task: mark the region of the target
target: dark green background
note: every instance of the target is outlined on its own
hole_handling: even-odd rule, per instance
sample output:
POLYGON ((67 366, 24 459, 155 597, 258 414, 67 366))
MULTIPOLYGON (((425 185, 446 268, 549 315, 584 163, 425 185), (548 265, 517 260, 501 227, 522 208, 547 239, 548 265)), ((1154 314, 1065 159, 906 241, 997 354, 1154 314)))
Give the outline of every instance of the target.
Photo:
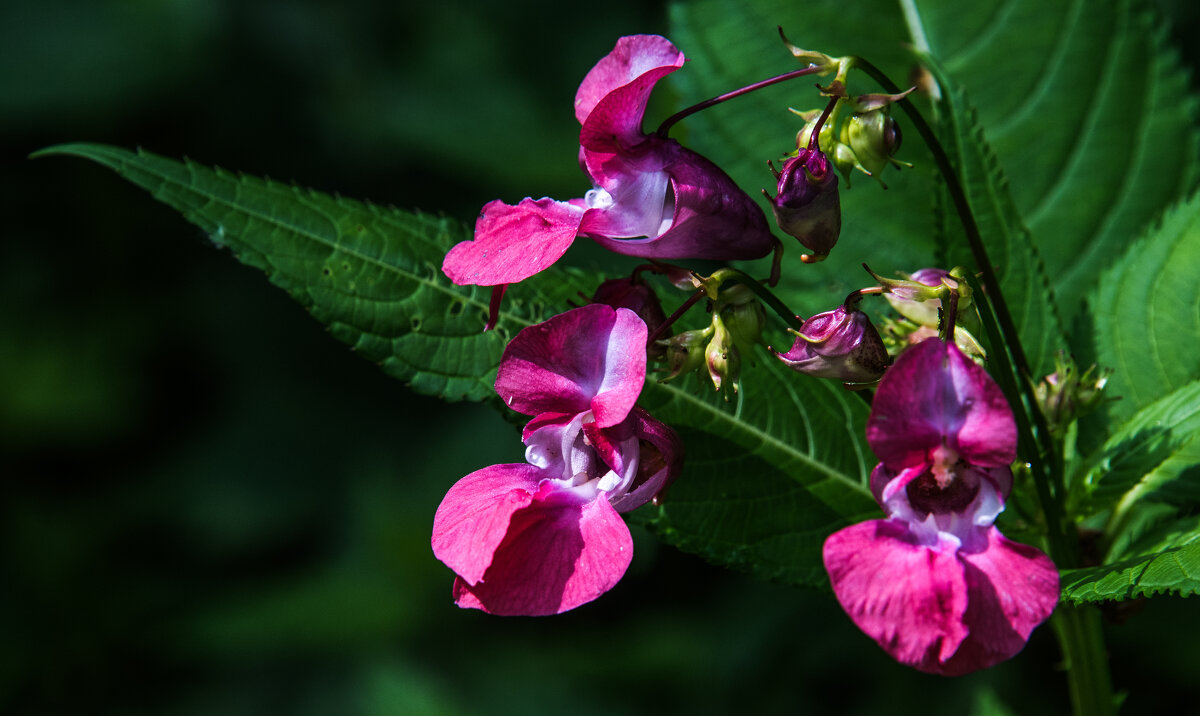
MULTIPOLYGON (((985 673, 949 681, 897 666, 855 629, 829 596, 771 586, 706 566, 639 533, 634 564, 620 586, 594 604, 552 619, 502 619, 456 609, 450 598, 451 576, 427 547, 433 511, 452 481, 483 465, 520 459, 519 435, 505 421, 480 406, 446 405, 413 394, 334 341, 290 299, 210 244, 200 231, 107 171, 76 159, 25 160, 39 147, 76 139, 134 146, 403 207, 417 207, 469 220, 488 199, 578 195, 587 188, 575 162, 577 131, 571 103, 579 79, 621 34, 668 31, 661 3, 561 5, 550 0, 499 3, 140 0, 9 2, 0 4, 0 118, 5 231, 0 246, 0 443, 4 497, 0 509, 0 705, 21 713, 272 714, 393 714, 1004 713, 1062 713, 1068 706, 1052 637, 1043 627, 1018 659, 985 673)), ((1109 631, 1118 688, 1132 690, 1126 713, 1167 713, 1197 701, 1200 625, 1193 602, 1163 599, 1109 631)), ((1196 12, 1168 2, 1181 39, 1197 28, 1196 12)))

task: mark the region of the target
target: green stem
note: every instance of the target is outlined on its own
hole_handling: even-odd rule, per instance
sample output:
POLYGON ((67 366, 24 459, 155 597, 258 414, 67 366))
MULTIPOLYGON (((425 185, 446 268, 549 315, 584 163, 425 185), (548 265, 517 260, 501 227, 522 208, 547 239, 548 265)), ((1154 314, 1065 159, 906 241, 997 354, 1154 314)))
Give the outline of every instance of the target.
POLYGON ((1068 677, 1073 713, 1079 716, 1116 716, 1117 706, 1112 689, 1099 610, 1093 607, 1060 604, 1050 622, 1059 643, 1068 677))

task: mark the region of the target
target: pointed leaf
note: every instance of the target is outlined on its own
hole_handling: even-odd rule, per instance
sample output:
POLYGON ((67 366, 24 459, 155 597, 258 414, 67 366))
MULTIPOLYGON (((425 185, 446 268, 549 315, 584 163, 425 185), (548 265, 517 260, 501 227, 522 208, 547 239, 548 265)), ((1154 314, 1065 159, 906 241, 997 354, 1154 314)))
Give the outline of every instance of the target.
POLYGON ((740 397, 744 410, 723 402, 709 386, 691 377, 683 384, 647 384, 642 403, 657 417, 682 430, 686 444, 685 475, 670 487, 661 508, 646 507, 638 516, 666 541, 714 562, 789 584, 824 587, 828 586, 820 553, 825 537, 843 526, 882 515, 866 486, 869 473, 876 462, 864 440, 866 403, 836 383, 795 374, 772 358, 745 372, 740 397))
POLYGON ((1200 463, 1200 380, 1189 384, 1145 408, 1123 424, 1104 446, 1087 472, 1083 485, 1088 490, 1090 507, 1095 511, 1115 505, 1118 511, 1125 511, 1141 500, 1165 503, 1186 508, 1200 509, 1200 471, 1195 469, 1200 463))
POLYGON ((74 155, 98 162, 145 189, 205 231, 217 246, 229 248, 240 261, 264 271, 269 279, 302 304, 340 340, 419 392, 452 400, 492 399, 496 366, 509 336, 540 317, 547 305, 561 306, 587 288, 577 275, 559 272, 542 280, 525 283, 508 295, 497 331, 484 332, 490 289, 454 286, 439 270, 446 249, 469 236, 469 230, 454 220, 381 207, 284 184, 120 148, 90 144, 70 144, 44 149, 35 156, 74 155))
MULTIPOLYGON (((453 221, 389 209, 139 152, 97 145, 63 145, 39 153, 76 155, 101 163, 149 191, 209 233, 218 245, 229 247, 241 261, 266 271, 269 279, 303 304, 337 336, 418 390, 449 399, 489 399, 499 358, 509 334, 567 308, 599 281, 556 267, 508 291, 498 331, 482 333, 489 291, 452 285, 437 269, 445 252, 469 232, 453 221)), ((647 519, 670 541, 715 561, 795 584, 824 584, 819 551, 825 534, 878 512, 865 485, 873 461, 863 439, 866 403, 837 385, 793 374, 771 358, 763 356, 743 379, 744 412, 693 380, 685 387, 647 381, 641 402, 659 419, 679 429, 687 439, 685 471, 665 505, 647 519)))

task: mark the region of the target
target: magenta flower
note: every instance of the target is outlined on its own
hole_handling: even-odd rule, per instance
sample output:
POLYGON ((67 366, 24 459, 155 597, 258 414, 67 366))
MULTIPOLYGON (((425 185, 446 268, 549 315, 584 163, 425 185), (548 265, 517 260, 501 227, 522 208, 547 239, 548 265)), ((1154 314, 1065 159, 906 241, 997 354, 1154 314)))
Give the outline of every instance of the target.
POLYGON ((853 525, 830 535, 824 546, 824 562, 839 602, 857 625, 896 660, 931 674, 959 675, 985 668, 1012 657, 1024 646, 1032 630, 1052 614, 1059 592, 1058 574, 1052 561, 1038 549, 1008 540, 993 525, 1012 486, 1010 465, 1016 457, 1016 429, 1012 414, 1000 390, 983 369, 964 356, 955 346, 932 337, 902 354, 880 383, 867 426, 867 440, 882 462, 872 471, 871 490, 889 517, 853 525))
POLYGON ((610 250, 626 255, 664 259, 699 258, 718 260, 752 259, 767 255, 774 243, 761 210, 723 171, 701 156, 670 139, 642 133, 642 119, 655 82, 682 66, 685 58, 668 40, 659 36, 639 35, 620 38, 612 51, 592 68, 579 87, 575 100, 576 115, 581 124, 579 162, 594 186, 584 197, 567 201, 526 198, 514 206, 496 200, 485 205, 477 222, 474 239, 458 243, 445 257, 442 270, 455 284, 493 286, 519 282, 549 267, 564 254, 577 236, 588 236, 610 250))
POLYGON ((505 349, 496 383, 497 394, 514 410, 534 416, 523 431, 527 464, 494 465, 466 475, 450 489, 435 514, 432 542, 434 554, 457 574, 453 591, 458 606, 504 615, 541 615, 561 613, 593 600, 615 585, 627 569, 633 552, 630 531, 618 513, 636 509, 662 491, 680 469, 682 450, 676 434, 635 405, 645 379, 647 328, 632 311, 592 303, 521 331, 505 349))

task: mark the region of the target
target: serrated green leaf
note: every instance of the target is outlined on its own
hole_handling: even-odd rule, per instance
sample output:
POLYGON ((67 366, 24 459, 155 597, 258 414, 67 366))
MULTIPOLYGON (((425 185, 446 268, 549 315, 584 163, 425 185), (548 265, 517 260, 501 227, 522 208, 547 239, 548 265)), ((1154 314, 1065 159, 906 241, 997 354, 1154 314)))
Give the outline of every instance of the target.
POLYGON ((1200 591, 1200 527, 1195 516, 1187 519, 1172 521, 1147 534, 1127 549, 1136 556, 1122 556, 1111 563, 1100 566, 1064 571, 1061 575, 1062 599, 1074 603, 1121 601, 1129 598, 1167 594, 1187 596, 1200 591))
MULTIPOLYGON (((929 63, 947 99, 940 105, 939 135, 946 151, 957 170, 990 260, 995 268, 1004 298, 1016 328, 1033 376, 1045 374, 1055 352, 1066 347, 1066 338, 1056 311, 1054 297, 1040 256, 1009 192, 1008 180, 987 141, 963 89, 955 85, 931 57, 929 63)), ((976 266, 957 216, 944 213, 939 234, 948 240, 945 253, 949 265, 976 266)))
POLYGON ((1196 283, 1195 267, 1200 264, 1200 195, 1168 212, 1160 226, 1135 243, 1104 276, 1093 299, 1096 309, 1097 350, 1101 364, 1114 370, 1105 393, 1121 399, 1109 405, 1109 414, 1118 417, 1129 416, 1158 398, 1200 377, 1200 289, 1196 283))
POLYGON ((311 311, 339 339, 418 392, 451 400, 492 399, 495 371, 508 336, 542 317, 547 305, 560 306, 586 288, 580 276, 562 270, 523 285, 508 297, 497 331, 482 332, 489 301, 489 288, 453 286, 439 271, 447 248, 471 235, 461 223, 441 217, 386 208, 303 189, 296 186, 168 159, 146 152, 92 144, 68 144, 42 150, 34 156, 73 155, 100 163, 147 191, 205 231, 218 246, 229 248, 241 262, 264 271, 269 279, 311 311))
POLYGON ((683 387, 647 383, 643 403, 656 417, 685 430, 687 475, 671 488, 664 505, 641 516, 663 540, 715 562, 784 583, 823 587, 827 583, 820 553, 825 536, 849 524, 881 515, 865 484, 875 461, 864 441, 867 404, 837 384, 797 375, 772 358, 747 372, 742 383, 740 418, 734 406, 724 404, 708 386, 690 378, 683 387))
MULTIPOLYGON (((491 399, 495 370, 509 334, 566 308, 599 279, 556 268, 509 290, 498 331, 482 333, 489 290, 455 286, 439 272, 441 258, 450 246, 469 235, 464 226, 447 219, 389 209, 139 152, 97 145, 63 145, 38 153, 80 156, 105 165, 179 211, 247 264, 258 268, 306 307, 338 337, 420 391, 449 399, 491 399)), ((678 506, 669 500, 654 519, 654 526, 670 540, 717 562, 796 584, 824 584, 819 545, 830 531, 870 515, 877 509, 864 484, 873 461, 863 439, 866 403, 837 385, 793 374, 772 358, 766 358, 744 373, 741 411, 692 378, 685 386, 647 381, 642 402, 657 417, 688 435, 686 473, 677 484, 678 506), (787 500, 754 497, 786 494, 787 500)))
POLYGON ((1165 503, 1184 508, 1200 508, 1200 473, 1194 469, 1200 462, 1200 382, 1192 382, 1140 411, 1120 427, 1091 462, 1081 486, 1088 494, 1089 507, 1095 512, 1115 505, 1120 514, 1142 500, 1165 503))
POLYGON ((1200 169, 1200 138, 1195 125, 1197 103, 1174 50, 1167 46, 1161 23, 1126 0, 1046 3, 1040 0, 987 0, 983 2, 957 3, 912 0, 913 17, 931 54, 939 60, 955 83, 968 91, 993 151, 1011 182, 1008 188, 1019 215, 1023 217, 1051 277, 1065 322, 1070 325, 1102 270, 1118 257, 1132 239, 1165 208, 1190 193, 1200 169))

